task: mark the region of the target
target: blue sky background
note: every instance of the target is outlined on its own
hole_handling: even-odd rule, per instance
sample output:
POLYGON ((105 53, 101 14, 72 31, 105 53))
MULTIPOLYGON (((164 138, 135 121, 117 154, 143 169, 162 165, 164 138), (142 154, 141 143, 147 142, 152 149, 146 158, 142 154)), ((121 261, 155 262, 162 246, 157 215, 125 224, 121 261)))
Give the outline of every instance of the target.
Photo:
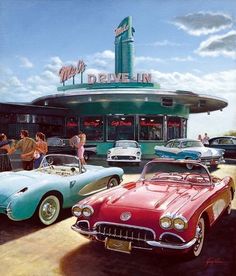
POLYGON ((183 89, 195 92, 224 98, 229 101, 229 106, 222 111, 213 112, 209 115, 205 114, 190 115, 188 129, 188 136, 194 138, 200 133, 208 132, 210 136, 221 134, 236 128, 236 2, 232 0, 217 1, 213 0, 206 1, 172 0, 121 0, 117 1, 107 0, 93 1, 69 0, 0 0, 0 102, 28 102, 40 96, 56 93, 59 83, 58 70, 65 64, 73 64, 79 59, 83 59, 87 65, 87 73, 98 72, 114 72, 114 31, 123 18, 129 15, 133 16, 133 25, 135 29, 135 72, 145 71, 153 74, 153 79, 166 89, 183 89))

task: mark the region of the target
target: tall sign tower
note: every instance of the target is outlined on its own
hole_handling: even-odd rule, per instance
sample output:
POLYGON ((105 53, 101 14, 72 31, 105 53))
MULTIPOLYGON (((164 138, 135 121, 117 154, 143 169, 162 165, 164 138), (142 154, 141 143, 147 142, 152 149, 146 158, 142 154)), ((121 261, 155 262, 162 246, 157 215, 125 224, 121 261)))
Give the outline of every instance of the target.
POLYGON ((128 73, 129 79, 133 79, 133 69, 134 49, 134 44, 133 46, 134 39, 133 35, 134 31, 134 29, 132 26, 132 18, 133 17, 129 16, 122 20, 122 21, 119 25, 115 31, 115 74, 122 73, 128 73))

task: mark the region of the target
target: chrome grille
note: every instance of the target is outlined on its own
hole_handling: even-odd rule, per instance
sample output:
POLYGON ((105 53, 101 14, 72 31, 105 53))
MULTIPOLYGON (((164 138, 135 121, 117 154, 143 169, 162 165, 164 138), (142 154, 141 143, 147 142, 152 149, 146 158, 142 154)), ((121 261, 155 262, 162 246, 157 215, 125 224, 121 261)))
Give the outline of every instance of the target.
POLYGON ((111 158, 114 160, 134 160, 137 158, 134 156, 112 156, 111 158))
POLYGON ((146 243, 147 240, 154 240, 154 234, 151 230, 142 228, 134 227, 129 227, 124 225, 108 224, 102 223, 97 225, 96 226, 97 238, 100 240, 105 240, 106 237, 115 239, 131 241, 133 246, 140 247, 149 247, 146 243))

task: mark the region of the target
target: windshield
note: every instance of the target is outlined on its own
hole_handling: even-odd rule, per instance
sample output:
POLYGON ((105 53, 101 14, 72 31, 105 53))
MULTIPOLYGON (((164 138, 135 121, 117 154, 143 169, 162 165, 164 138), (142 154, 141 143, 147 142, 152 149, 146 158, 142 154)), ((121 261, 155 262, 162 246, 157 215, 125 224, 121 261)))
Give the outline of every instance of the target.
POLYGON ((134 148, 138 148, 138 146, 136 142, 128 141, 118 141, 115 143, 115 147, 120 147, 125 148, 130 147, 134 148))
POLYGON ((80 163, 78 159, 75 156, 55 154, 56 155, 50 154, 52 155, 46 155, 42 161, 40 167, 55 166, 59 166, 74 167, 78 168, 80 167, 80 163))
POLYGON ((183 148, 192 147, 203 147, 205 146, 201 143, 203 142, 197 141, 183 141, 181 145, 183 148))
POLYGON ((149 163, 145 166, 141 177, 143 180, 155 182, 175 182, 193 184, 199 185, 211 184, 211 178, 206 168, 200 164, 196 163, 192 163, 187 161, 185 162, 160 162, 154 161, 149 163))

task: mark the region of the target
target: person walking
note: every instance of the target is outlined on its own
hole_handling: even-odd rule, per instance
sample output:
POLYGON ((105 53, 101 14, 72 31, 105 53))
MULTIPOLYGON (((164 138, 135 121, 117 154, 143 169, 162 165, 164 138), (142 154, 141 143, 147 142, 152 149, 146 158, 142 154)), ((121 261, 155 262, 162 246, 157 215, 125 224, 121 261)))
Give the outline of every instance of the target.
POLYGON ((39 167, 40 165, 42 160, 48 151, 48 146, 46 141, 45 140, 45 135, 41 132, 37 132, 35 137, 36 141, 36 148, 34 154, 34 169, 40 168, 39 167))
POLYGON ((0 172, 7 171, 11 171, 12 169, 11 162, 9 156, 9 154, 11 150, 10 145, 12 142, 12 141, 7 139, 7 136, 3 133, 1 134, 0 135, 0 172))
POLYGON ((33 168, 34 157, 34 153, 36 149, 36 143, 33 139, 29 137, 29 134, 27 130, 21 130, 20 135, 21 140, 17 142, 13 149, 12 148, 11 153, 18 149, 21 151, 21 155, 22 165, 23 170, 32 170, 33 168))

